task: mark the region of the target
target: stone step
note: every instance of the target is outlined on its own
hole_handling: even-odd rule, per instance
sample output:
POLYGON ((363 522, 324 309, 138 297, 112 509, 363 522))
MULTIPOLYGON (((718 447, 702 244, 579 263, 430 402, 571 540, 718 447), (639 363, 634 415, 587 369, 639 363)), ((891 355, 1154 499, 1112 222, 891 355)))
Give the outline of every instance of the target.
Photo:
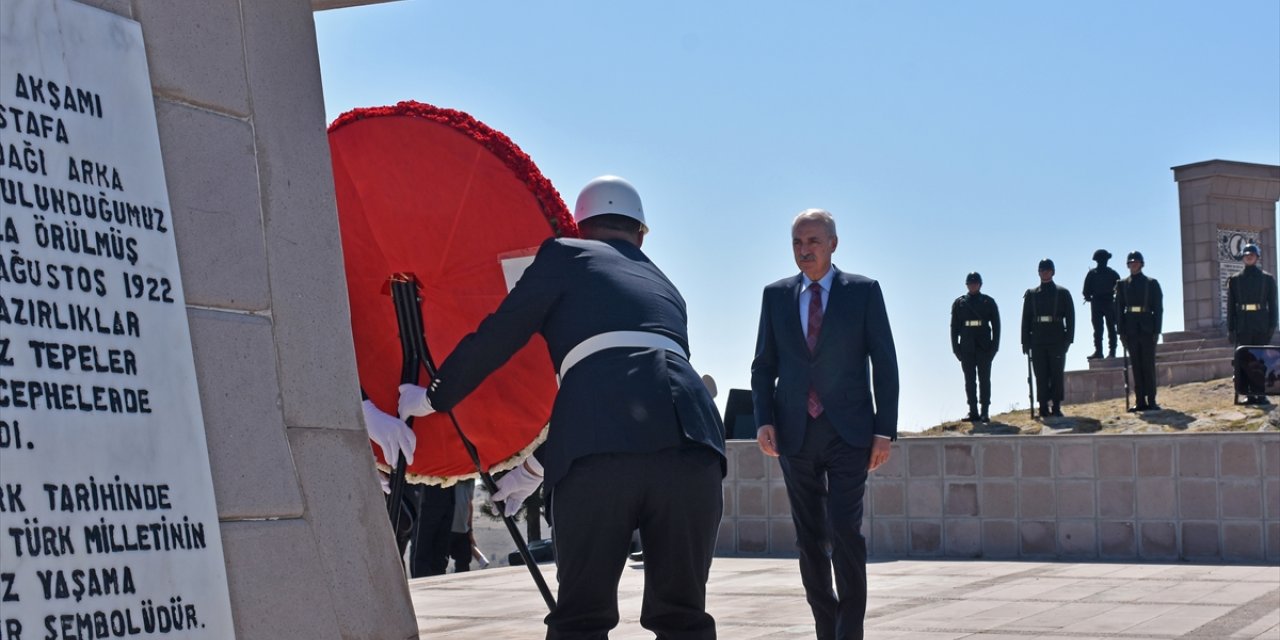
MULTIPOLYGON (((1065 372, 1064 403, 1078 403, 1124 397, 1124 374, 1123 369, 1118 367, 1094 369, 1065 372)), ((1162 386, 1212 380, 1232 376, 1233 370, 1230 358, 1215 357, 1206 359, 1171 361, 1157 361, 1156 367, 1157 385, 1162 386)))
MULTIPOLYGON (((1230 361, 1233 357, 1234 349, 1228 345, 1203 349, 1167 350, 1165 343, 1157 346, 1157 363, 1164 362, 1174 362, 1194 360, 1209 360, 1220 358, 1230 361)), ((1123 357, 1088 360, 1089 371, 1120 369, 1123 367, 1123 357)))

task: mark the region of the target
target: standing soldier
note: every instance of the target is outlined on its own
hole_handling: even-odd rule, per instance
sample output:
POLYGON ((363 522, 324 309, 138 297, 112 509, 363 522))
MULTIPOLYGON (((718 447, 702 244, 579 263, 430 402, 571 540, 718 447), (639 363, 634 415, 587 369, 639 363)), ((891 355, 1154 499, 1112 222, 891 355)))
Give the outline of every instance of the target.
POLYGON ((1136 402, 1136 407, 1125 408, 1130 411, 1160 410, 1156 400, 1156 373, 1155 369, 1156 345, 1162 330, 1163 302, 1161 287, 1158 282, 1142 273, 1145 262, 1142 254, 1138 250, 1128 253, 1126 263, 1131 275, 1118 283, 1115 293, 1115 304, 1118 314, 1120 335, 1128 352, 1133 374, 1136 402))
POLYGON ((1099 249, 1093 253, 1093 259, 1098 265, 1089 271, 1084 281, 1083 299, 1091 305, 1091 317, 1095 350, 1087 359, 1103 358, 1102 344, 1104 325, 1107 333, 1109 350, 1107 357, 1114 358, 1116 354, 1117 328, 1116 323, 1117 319, 1113 299, 1116 283, 1120 278, 1116 271, 1107 266, 1107 262, 1113 255, 1104 249, 1099 249))
MULTIPOLYGON (((1229 337, 1234 346, 1269 344, 1277 326, 1277 283, 1274 277, 1257 266, 1260 256, 1260 248, 1255 244, 1247 244, 1243 251, 1244 270, 1238 274, 1231 276, 1228 281, 1227 322, 1229 337)), ((1248 394, 1246 404, 1267 404, 1266 395, 1262 394, 1248 394)))
POLYGON ((982 279, 978 272, 968 273, 965 282, 969 292, 953 301, 951 312, 951 343, 953 352, 962 365, 969 412, 965 420, 989 423, 990 385, 991 363, 999 347, 1000 323, 998 307, 993 298, 981 293, 982 279), (977 386, 980 391, 981 410, 979 414, 977 386))
POLYGON ((1031 356, 1036 382, 1036 394, 1041 416, 1063 416, 1060 405, 1064 395, 1065 353, 1074 339, 1075 321, 1073 303, 1068 290, 1053 283, 1055 268, 1052 260, 1046 258, 1039 262, 1038 269, 1041 285, 1025 292, 1022 316, 1022 352, 1031 356))

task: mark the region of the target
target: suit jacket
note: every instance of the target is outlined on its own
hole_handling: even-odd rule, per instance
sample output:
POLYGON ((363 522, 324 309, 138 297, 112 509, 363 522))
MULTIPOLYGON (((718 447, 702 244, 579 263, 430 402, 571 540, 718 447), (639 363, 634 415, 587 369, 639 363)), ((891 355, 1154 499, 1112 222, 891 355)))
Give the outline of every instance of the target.
POLYGON ((801 448, 808 418, 808 389, 816 388, 826 415, 842 438, 853 446, 869 447, 875 434, 897 439, 899 383, 895 347, 880 285, 873 279, 836 270, 814 354, 809 351, 799 315, 799 295, 808 282, 802 274, 775 282, 764 289, 758 338, 752 368, 752 394, 757 425, 773 424, 776 428, 779 452, 793 456, 801 448))
MULTIPOLYGON (((583 340, 609 331, 646 331, 664 335, 688 351, 686 304, 676 288, 636 245, 618 240, 549 239, 496 311, 483 320, 475 332, 465 337, 440 367, 427 396, 437 410, 449 410, 538 333, 544 337, 557 372, 566 354, 583 340)), ((687 359, 661 348, 611 348, 586 357, 564 375, 554 404, 546 443, 538 452, 548 488, 563 478, 576 458, 597 453, 650 452, 692 443, 704 444, 724 456, 723 424, 706 387, 687 359)))

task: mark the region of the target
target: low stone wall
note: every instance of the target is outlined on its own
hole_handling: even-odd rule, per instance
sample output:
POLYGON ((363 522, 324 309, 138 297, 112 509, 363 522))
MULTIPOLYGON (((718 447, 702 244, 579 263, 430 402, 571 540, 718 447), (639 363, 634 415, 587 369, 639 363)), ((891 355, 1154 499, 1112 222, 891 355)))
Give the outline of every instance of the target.
MULTIPOLYGON (((863 528, 872 557, 1013 558, 1042 559, 1280 561, 1280 433, 1217 433, 1213 434, 1008 436, 904 438, 896 442, 890 462, 872 475, 868 487, 863 528)), ((754 441, 731 441, 718 555, 794 557, 794 531, 779 462, 762 454, 754 441)))

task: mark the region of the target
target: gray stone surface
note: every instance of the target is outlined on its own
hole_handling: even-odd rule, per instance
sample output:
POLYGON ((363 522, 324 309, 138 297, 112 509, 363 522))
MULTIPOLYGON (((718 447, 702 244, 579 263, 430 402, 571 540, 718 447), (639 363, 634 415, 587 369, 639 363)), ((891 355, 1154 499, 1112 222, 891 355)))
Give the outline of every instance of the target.
POLYGON ((236 635, 239 640, 276 640, 282 638, 306 638, 310 640, 343 639, 334 609, 314 604, 331 602, 334 598, 321 566, 315 560, 319 552, 311 529, 302 519, 280 521, 223 522, 221 528, 236 635), (261 571, 266 566, 274 568, 269 572, 261 571))
POLYGON ((268 318, 237 313, 192 309, 188 311, 194 359, 202 364, 202 374, 197 378, 212 469, 220 471, 213 474, 219 517, 223 520, 302 517, 303 505, 279 407, 279 390, 276 383, 271 328, 268 318))
MULTIPOLYGON (((240 3, 236 0, 210 0, 192 3, 177 3, 164 0, 133 0, 134 18, 143 23, 149 69, 155 93, 175 100, 243 118, 250 114, 250 103, 246 77, 240 3)), ((294 44, 282 40, 279 47, 282 52, 294 44)), ((315 58, 314 45, 309 52, 315 58)), ((257 183, 256 179, 240 185, 257 183)), ((166 165, 171 163, 166 153, 166 165)))
POLYGON ((350 331, 345 274, 327 137, 324 104, 311 10, 306 0, 283 2, 253 2, 243 4, 245 55, 248 83, 254 111, 254 134, 262 196, 262 217, 265 228, 265 246, 271 258, 267 266, 275 327, 283 411, 288 426, 362 429, 355 402, 357 382, 350 331), (280 40, 295 43, 292 48, 280 49, 280 40), (352 389, 349 395, 333 392, 339 389, 352 389))
POLYGON ((269 297, 260 202, 256 186, 258 179, 252 129, 248 122, 165 100, 156 102, 160 143, 167 167, 166 174, 173 214, 173 224, 187 304, 192 305, 258 311, 268 309, 269 297))
POLYGON ((365 434, 361 432, 323 429, 288 429, 289 440, 303 490, 307 518, 319 552, 314 557, 320 566, 327 586, 335 597, 330 605, 338 619, 341 638, 365 640, 412 637, 411 621, 396 614, 409 606, 403 571, 394 552, 395 544, 372 465, 365 434))

